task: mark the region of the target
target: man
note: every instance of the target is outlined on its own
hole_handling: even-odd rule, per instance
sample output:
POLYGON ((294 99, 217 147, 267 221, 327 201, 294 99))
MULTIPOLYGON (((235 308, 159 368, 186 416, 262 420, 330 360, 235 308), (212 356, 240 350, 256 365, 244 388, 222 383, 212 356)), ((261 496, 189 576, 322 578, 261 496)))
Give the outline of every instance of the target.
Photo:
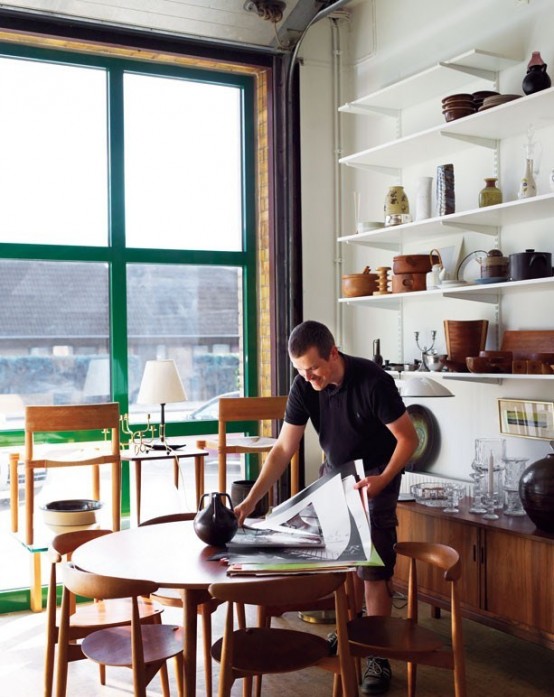
MULTIPOLYGON (((360 567, 359 574, 363 579, 367 615, 388 616, 392 609, 392 590, 391 583, 395 562, 394 545, 396 541, 396 507, 402 471, 418 444, 418 437, 392 377, 372 361, 340 353, 329 329, 319 322, 307 321, 297 326, 290 335, 288 346, 291 362, 298 372, 289 394, 284 422, 277 440, 269 454, 249 495, 235 509, 240 525, 253 510, 256 503, 280 477, 298 448, 309 418, 318 434, 325 460, 320 473, 340 472, 342 465, 357 459, 363 460, 366 477, 355 486, 366 487, 369 500, 372 542, 385 564, 381 567, 360 567)), ((361 689, 366 694, 382 694, 388 690, 391 677, 389 661, 370 656, 361 689)))

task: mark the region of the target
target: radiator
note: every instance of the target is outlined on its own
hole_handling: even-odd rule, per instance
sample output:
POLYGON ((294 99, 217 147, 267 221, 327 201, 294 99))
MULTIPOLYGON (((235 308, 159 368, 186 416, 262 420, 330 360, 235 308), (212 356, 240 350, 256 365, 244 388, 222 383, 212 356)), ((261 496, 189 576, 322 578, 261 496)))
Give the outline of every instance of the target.
POLYGON ((402 494, 410 494, 410 487, 415 484, 423 482, 450 483, 463 484, 466 488, 466 496, 471 495, 471 483, 450 478, 415 472, 406 471, 402 477, 400 492, 402 494))

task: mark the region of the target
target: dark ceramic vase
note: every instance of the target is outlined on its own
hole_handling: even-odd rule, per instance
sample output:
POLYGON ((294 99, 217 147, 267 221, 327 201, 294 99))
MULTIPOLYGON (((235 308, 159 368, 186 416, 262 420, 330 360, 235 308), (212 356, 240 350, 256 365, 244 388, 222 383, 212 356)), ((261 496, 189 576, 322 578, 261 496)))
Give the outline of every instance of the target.
POLYGON ((238 522, 233 510, 231 500, 228 494, 212 492, 204 494, 201 499, 198 512, 195 517, 193 524, 194 529, 198 537, 204 542, 209 545, 216 546, 224 546, 236 533, 238 526, 238 522), (227 507, 224 503, 224 499, 227 499, 230 507, 227 507), (208 501, 207 505, 204 504, 208 501))
POLYGON ((522 82, 522 90, 527 95, 549 88, 551 85, 551 80, 546 71, 547 65, 543 63, 542 65, 531 65, 528 70, 522 82))
POLYGON ((519 486, 519 494, 526 513, 539 530, 554 533, 554 453, 550 453, 543 458, 533 463, 523 472, 519 486))

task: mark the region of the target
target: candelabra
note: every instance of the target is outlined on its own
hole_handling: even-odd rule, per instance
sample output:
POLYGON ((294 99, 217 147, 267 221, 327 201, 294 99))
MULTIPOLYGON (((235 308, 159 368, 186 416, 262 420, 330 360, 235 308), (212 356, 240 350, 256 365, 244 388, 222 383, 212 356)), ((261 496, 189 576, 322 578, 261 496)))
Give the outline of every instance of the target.
POLYGON ((156 437, 156 427, 150 423, 150 414, 147 414, 146 426, 144 428, 134 431, 130 428, 128 414, 125 414, 120 417, 122 432, 130 437, 129 442, 129 447, 133 447, 136 455, 141 452, 147 452, 152 446, 156 437))
POLYGON ((421 352, 421 364, 418 369, 418 372, 430 372, 425 360, 425 355, 432 355, 433 349, 435 344, 436 334, 437 334, 436 330, 431 330, 431 342, 430 346, 421 347, 419 342, 419 338, 420 332, 418 331, 414 332, 416 344, 418 348, 421 352))

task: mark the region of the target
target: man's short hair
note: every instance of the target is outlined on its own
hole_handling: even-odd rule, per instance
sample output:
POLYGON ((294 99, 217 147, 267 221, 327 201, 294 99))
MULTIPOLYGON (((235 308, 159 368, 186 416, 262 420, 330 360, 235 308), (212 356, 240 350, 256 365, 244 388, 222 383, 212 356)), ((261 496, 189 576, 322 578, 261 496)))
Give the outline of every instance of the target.
POLYGON ((296 326, 291 333, 288 342, 288 350, 290 355, 295 358, 299 358, 307 353, 309 349, 313 347, 317 348, 320 357, 327 361, 329 357, 332 349, 335 345, 334 337, 328 328, 320 322, 309 320, 296 326))

